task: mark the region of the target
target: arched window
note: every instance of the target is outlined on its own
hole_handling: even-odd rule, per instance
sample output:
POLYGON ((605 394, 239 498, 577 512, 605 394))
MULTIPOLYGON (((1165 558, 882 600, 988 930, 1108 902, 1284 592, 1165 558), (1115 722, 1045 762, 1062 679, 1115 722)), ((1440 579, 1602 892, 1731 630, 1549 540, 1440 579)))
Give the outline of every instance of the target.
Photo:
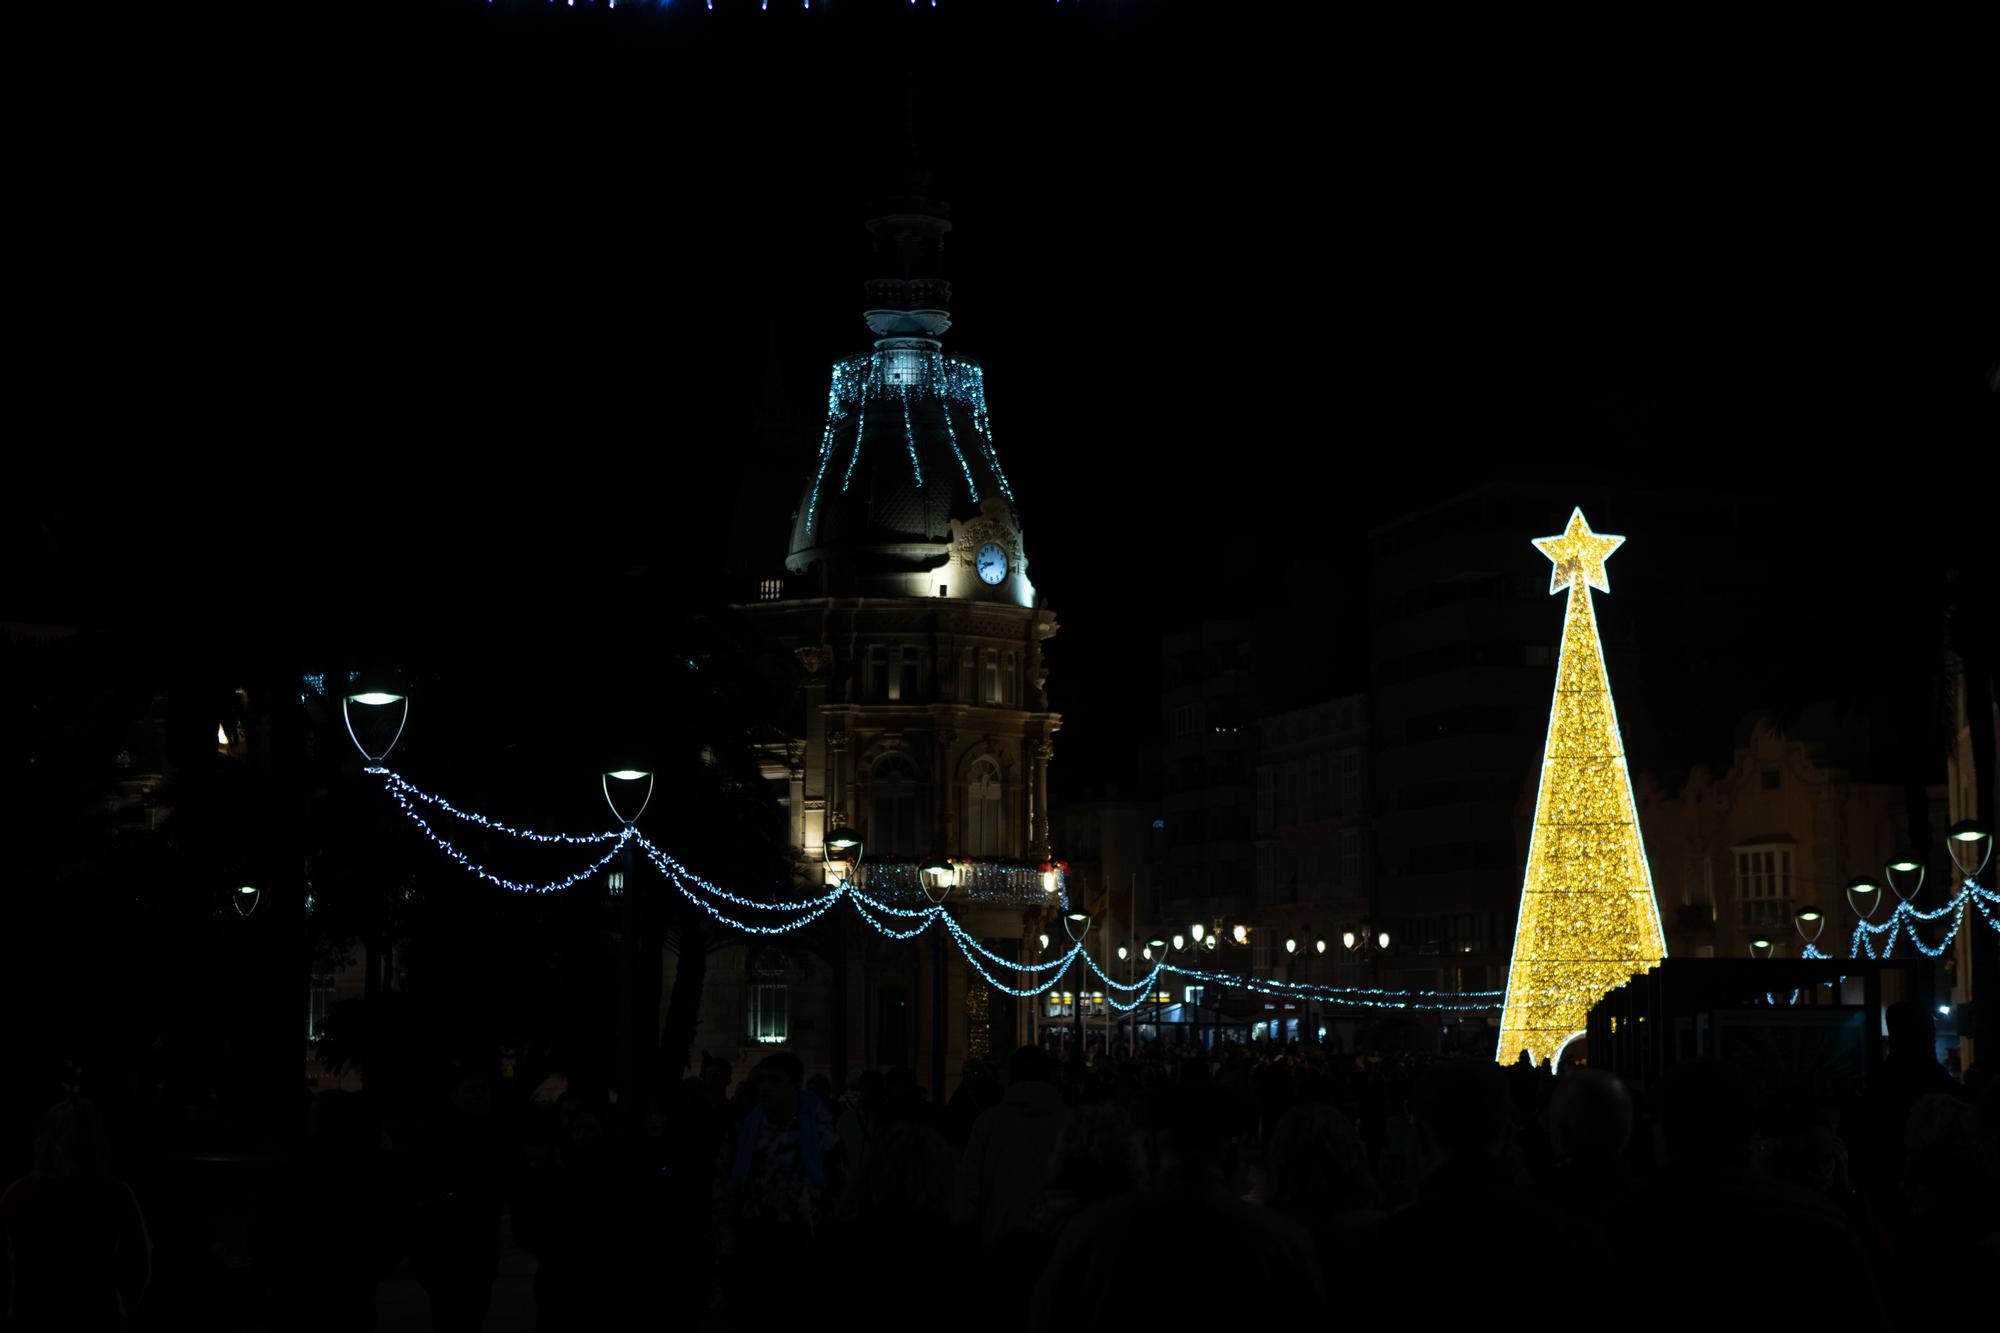
POLYGON ((870 826, 867 832, 869 857, 910 859, 923 854, 919 824, 919 789, 914 769, 906 758, 891 755, 875 766, 870 783, 870 826))
POLYGON ((981 758, 972 768, 968 785, 966 810, 967 816, 968 854, 975 856, 998 856, 1004 854, 1003 803, 1003 789, 1001 775, 997 764, 989 758, 981 758))

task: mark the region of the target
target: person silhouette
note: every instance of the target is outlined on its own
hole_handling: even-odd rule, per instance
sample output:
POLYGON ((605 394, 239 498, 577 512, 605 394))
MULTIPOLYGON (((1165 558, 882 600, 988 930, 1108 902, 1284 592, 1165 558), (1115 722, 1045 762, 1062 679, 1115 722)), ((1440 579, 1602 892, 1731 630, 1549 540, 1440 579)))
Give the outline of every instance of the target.
POLYGON ((0 1194, 0 1229, 12 1262, 12 1297, 7 1328, 17 1333, 113 1333, 130 1327, 130 1319, 150 1281, 151 1243, 138 1202, 127 1184, 110 1177, 108 1148, 100 1115, 92 1103, 72 1094, 50 1107, 37 1140, 32 1171, 0 1194))

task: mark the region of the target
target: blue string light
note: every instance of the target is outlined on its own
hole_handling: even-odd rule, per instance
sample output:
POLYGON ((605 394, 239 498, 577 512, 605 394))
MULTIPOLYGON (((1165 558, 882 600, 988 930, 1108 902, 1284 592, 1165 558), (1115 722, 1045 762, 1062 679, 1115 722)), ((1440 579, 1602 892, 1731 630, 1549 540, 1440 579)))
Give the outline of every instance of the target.
POLYGON ((865 379, 861 383, 860 400, 856 412, 856 430, 853 450, 843 477, 841 491, 847 493, 854 471, 859 459, 865 431, 865 413, 867 398, 867 383, 865 379))
MULTIPOLYGON (((1289 1001, 1318 1001, 1339 1006, 1439 1012, 1478 1012, 1500 1007, 1491 1001, 1507 994, 1500 990, 1458 991, 1341 986, 1238 975, 1156 961, 1141 982, 1119 982, 1077 943, 1057 959, 1023 963, 1005 957, 977 940, 939 903, 910 909, 842 884, 815 898, 771 902, 736 894, 696 874, 633 828, 583 835, 537 833, 461 809, 444 798, 424 791, 384 766, 370 764, 363 771, 384 778, 384 787, 409 819, 441 850, 477 878, 518 893, 551 893, 567 889, 602 871, 631 839, 679 893, 725 926, 752 935, 778 935, 804 928, 847 896, 862 919, 889 939, 910 941, 941 921, 967 961, 991 986, 1020 999, 1048 993, 1081 954, 1088 970, 1113 991, 1134 994, 1129 1004, 1114 995, 1102 998, 1120 1013, 1131 1013, 1150 1002, 1161 977, 1167 973, 1289 1001), (482 829, 533 842, 568 845, 614 844, 599 860, 569 876, 543 884, 518 883, 490 871, 437 832, 418 808, 419 802, 482 829), (723 913, 702 894, 737 907, 794 915, 795 919, 775 925, 752 924, 723 913), (989 963, 1018 974, 1053 973, 1047 979, 1025 989, 1002 982, 987 968, 989 963), (907 928, 891 927, 884 917, 914 923, 907 928)), ((1967 878, 1957 896, 1930 912, 1903 901, 1883 923, 1859 922, 1854 930, 1853 954, 1887 960, 1900 930, 1926 956, 1938 957, 1951 947, 1964 923, 1968 901, 1997 932, 2000 924, 1989 904, 2000 904, 2000 895, 1967 878), (1915 926, 1950 916, 1951 926, 1937 947, 1924 943, 1915 926)), ((1805 959, 1832 960, 1809 941, 1801 953, 1805 959)), ((899 872, 917 868, 892 864, 871 869, 899 872)), ((1012 889, 1012 868, 999 867, 1012 889)), ((1797 1004, 1803 989, 1793 991, 1790 1003, 1797 1004)), ((1776 1005, 1775 993, 1766 992, 1766 1002, 1776 1005)))
POLYGON ((965 478, 971 499, 974 504, 979 503, 979 493, 975 479, 960 445, 951 419, 950 404, 946 403, 942 407, 942 416, 949 444, 965 478))
MULTIPOLYGON (((620 848, 616 846, 592 865, 563 879, 540 885, 519 883, 491 873, 435 831, 401 789, 392 784, 387 788, 404 812, 440 849, 478 877, 503 888, 522 893, 548 893, 561 891, 584 881, 604 868, 617 854, 620 848)), ((624 841, 621 836, 618 840, 621 847, 624 841)))
POLYGON ((544 834, 515 828, 482 815, 457 808, 444 798, 423 791, 392 771, 383 770, 388 785, 419 801, 432 806, 454 817, 486 829, 522 839, 546 843, 579 844, 594 844, 620 841, 623 835, 614 831, 586 835, 544 834))
POLYGON ((820 908, 835 900, 845 891, 844 887, 837 887, 819 898, 786 902, 773 902, 755 899, 731 892, 696 874, 641 834, 635 833, 635 839, 664 875, 677 875, 693 883, 705 892, 735 905, 768 911, 808 911, 820 908))
POLYGON ((924 483, 922 468, 917 449, 909 413, 909 393, 906 385, 900 395, 906 445, 913 470, 917 489, 922 490, 924 483))
POLYGON ((786 934, 806 926, 829 910, 845 893, 844 889, 832 893, 817 907, 793 921, 776 925, 760 925, 741 922, 726 915, 694 894, 679 875, 663 870, 663 876, 689 901, 726 926, 752 935, 773 935, 786 934))

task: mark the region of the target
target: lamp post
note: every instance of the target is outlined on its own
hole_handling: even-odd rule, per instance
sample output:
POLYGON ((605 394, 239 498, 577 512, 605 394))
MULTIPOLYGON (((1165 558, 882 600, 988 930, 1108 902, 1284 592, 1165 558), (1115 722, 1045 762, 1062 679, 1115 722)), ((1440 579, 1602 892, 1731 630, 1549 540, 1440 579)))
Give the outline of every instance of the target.
POLYGON ((604 770, 597 783, 604 793, 604 802, 627 830, 618 843, 618 852, 607 888, 618 901, 618 989, 623 1000, 618 1019, 618 1103, 623 1114, 635 1120, 643 1114, 638 1103, 638 1030, 638 885, 632 878, 632 827, 652 802, 652 772, 628 764, 604 770), (621 805, 633 805, 629 816, 621 805), (644 784, 644 795, 637 789, 644 784))
MULTIPOLYGON (((410 700, 399 684, 371 675, 355 677, 342 697, 342 719, 351 741, 365 760, 364 771, 380 771, 408 723, 410 700), (388 710, 397 705, 393 732, 386 726, 388 710), (355 704, 363 708, 361 729, 356 728, 355 704), (362 738, 365 733, 371 739, 365 742, 362 738)), ((375 929, 366 934, 363 944, 366 965, 365 998, 374 1000, 389 986, 393 971, 393 942, 385 929, 375 929)))
MULTIPOLYGON (((1040 1002, 1032 1007, 1031 1011, 1036 1015, 1035 1044, 1039 1047, 1042 1043, 1042 1019, 1049 1003, 1057 1004, 1059 1017, 1060 995, 1059 980, 1056 985, 1043 993, 1040 1002)), ((1040 964, 1049 945, 1050 937, 1045 931, 1037 935, 1037 945, 1033 962, 1040 964)))
MULTIPOLYGON (((1154 969, 1155 1036, 1164 1057, 1165 1045, 1163 1026, 1163 1016, 1165 991, 1157 989, 1159 969, 1154 969)), ((1142 954, 1147 961, 1164 961, 1169 947, 1166 939, 1157 937, 1150 940, 1142 954)))
MULTIPOLYGON (((848 936, 847 916, 843 913, 836 928, 833 969, 833 1073, 836 1087, 844 1087, 847 1073, 850 1029, 849 1017, 848 936)), ((865 847, 859 834, 839 821, 836 815, 831 829, 822 836, 823 876, 827 887, 857 890, 861 887, 861 869, 865 847)))
MULTIPOLYGON (((1118 959, 1125 964, 1126 982, 1130 985, 1134 964, 1132 953, 1128 946, 1120 944, 1117 949, 1118 959)), ((1132 1044, 1136 1044, 1136 1016, 1128 1017, 1128 1052, 1132 1044)), ((1114 1022, 1106 1011, 1107 1048, 1110 1044, 1110 1036, 1114 1022)))
MULTIPOLYGON (((933 926, 933 997, 932 1069, 934 1105, 941 1114, 946 1098, 947 1059, 948 991, 946 980, 945 929, 941 923, 933 926)), ((943 858, 932 857, 920 870, 923 887, 933 906, 941 915, 943 902, 954 885, 955 874, 951 864, 943 858)))
POLYGON ((650 802, 655 782, 651 771, 627 764, 602 771, 600 785, 610 809, 626 828, 608 882, 609 892, 620 899, 621 935, 620 951, 621 1005, 619 1056, 619 1094, 622 1114, 635 1122, 642 1113, 639 1107, 639 1022, 636 968, 637 886, 632 875, 633 855, 632 827, 650 802), (636 796, 636 805, 628 816, 621 806, 621 799, 629 804, 636 796), (613 780, 621 784, 614 794, 613 780), (643 783, 643 796, 636 790, 643 783))
MULTIPOLYGON (((1987 893, 1977 882, 1989 862, 1993 851, 1993 831, 1986 822, 1969 818, 1955 822, 1946 833, 1946 846, 1963 885, 1960 891, 1977 899, 1987 893)), ((1997 997, 1989 993, 1982 998, 1981 987, 1990 992, 2000 987, 2000 975, 1988 975, 2000 966, 2000 948, 1975 929, 1964 933, 1959 943, 1959 994, 1992 1007, 1997 997)), ((1966 1033, 1960 1031, 1962 1066, 1991 1063, 1992 1052, 1981 1054, 1974 1034, 1972 1049, 1965 1049, 1966 1033)), ((1963 904, 1962 910, 1984 911, 1979 900, 1963 904)))
MULTIPOLYGON (((1313 1019, 1315 1042, 1324 1045, 1324 1000, 1316 998, 1314 1003, 1313 1019)), ((1314 949, 1317 956, 1323 957, 1327 950, 1327 941, 1323 938, 1315 938, 1314 949)), ((1313 968, 1309 966, 1309 979, 1313 972, 1313 968)))
MULTIPOLYGON (((1066 913, 1063 919, 1066 932, 1078 949, 1079 957, 1091 924, 1091 916, 1079 910, 1066 913)), ((1071 1005, 1076 1046, 1076 1057, 1080 1068, 1085 1056, 1084 1044, 1085 1040, 1084 1015, 1085 993, 1078 989, 1071 1005)), ((1088 968, 1080 969, 1080 981, 1088 981, 1088 968)))
POLYGON ((1358 931, 1351 929, 1344 931, 1341 937, 1343 945, 1357 962, 1365 958, 1371 961, 1370 975, 1373 982, 1379 986, 1379 955, 1386 952, 1391 942, 1391 934, 1385 929, 1370 933, 1368 925, 1364 921, 1358 931))

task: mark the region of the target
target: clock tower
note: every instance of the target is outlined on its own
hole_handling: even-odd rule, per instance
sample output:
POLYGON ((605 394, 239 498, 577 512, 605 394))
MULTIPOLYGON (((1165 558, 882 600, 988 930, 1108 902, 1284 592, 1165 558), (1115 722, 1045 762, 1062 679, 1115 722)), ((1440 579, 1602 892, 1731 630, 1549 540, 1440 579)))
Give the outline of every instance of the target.
MULTIPOLYGON (((836 827, 857 830, 865 845, 858 895, 899 906, 926 906, 919 868, 942 857, 957 868, 945 905, 961 927, 996 956, 1031 964, 1065 899, 1062 884, 1041 870, 1051 856, 1047 772, 1061 718, 1049 708, 1043 646, 1058 627, 1031 580, 1017 497, 996 446, 982 367, 944 350, 952 293, 941 263, 951 225, 946 208, 915 191, 890 201, 869 223, 878 275, 862 284, 873 349, 832 365, 822 429, 809 448, 785 557, 739 609, 772 645, 788 648, 799 666, 787 734, 764 747, 764 777, 783 802, 802 887, 823 883, 825 838, 836 827)), ((907 942, 887 938, 844 903, 814 950, 833 961, 814 978, 803 957, 786 964, 770 950, 745 950, 746 993, 798 985, 785 1010, 804 1030, 771 1031, 769 1002, 743 1028, 763 1044, 781 1039, 808 1064, 839 1076, 854 1068, 905 1065, 930 1074, 937 1105, 949 1094, 945 1076, 971 1057, 1003 1058, 1031 1032, 1029 1006, 968 967, 957 945, 929 935, 907 942)), ((711 1052, 732 1044, 708 1033, 710 1012, 731 1013, 731 1000, 704 995, 702 1045, 711 1052)), ((1033 978, 989 962, 998 981, 1020 988, 1033 978)))

